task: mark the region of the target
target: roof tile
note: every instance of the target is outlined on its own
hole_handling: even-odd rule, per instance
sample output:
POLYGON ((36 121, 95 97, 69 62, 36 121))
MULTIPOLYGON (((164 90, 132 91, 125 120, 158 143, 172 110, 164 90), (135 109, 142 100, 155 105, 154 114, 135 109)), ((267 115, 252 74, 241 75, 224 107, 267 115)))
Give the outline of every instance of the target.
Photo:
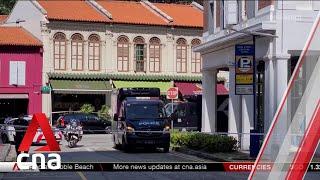
POLYGON ((55 20, 77 21, 96 22, 106 22, 110 21, 108 18, 92 7, 86 2, 83 0, 76 0, 62 1, 42 0, 38 0, 38 2, 47 12, 48 19, 55 20))
POLYGON ((2 26, 1 28, 0 26, 0 45, 4 45, 23 46, 42 46, 42 43, 30 33, 23 28, 21 27, 6 27, 2 26))
POLYGON ((39 4, 47 11, 48 20, 82 21, 91 22, 111 22, 115 23, 138 24, 149 25, 176 26, 203 28, 203 12, 196 8, 191 5, 173 4, 157 3, 153 3, 155 6, 168 15, 173 18, 173 22, 169 23, 159 14, 151 10, 143 5, 139 2, 125 1, 103 0, 97 0, 96 2, 105 9, 112 14, 112 19, 110 19, 106 16, 101 13, 91 5, 83 0, 54 1, 50 0, 38 0, 39 4))
POLYGON ((8 17, 8 15, 0 15, 0 24, 4 23, 7 19, 8 17))
POLYGON ((173 18, 173 22, 171 24, 176 26, 195 27, 203 27, 203 12, 200 10, 196 8, 191 5, 175 4, 155 3, 153 3, 155 6, 168 15, 173 18))
POLYGON ((113 22, 118 23, 140 24, 161 25, 165 25, 167 24, 165 20, 160 17, 160 15, 158 15, 149 10, 145 7, 139 2, 134 2, 112 1, 97 1, 100 5, 112 14, 113 22))

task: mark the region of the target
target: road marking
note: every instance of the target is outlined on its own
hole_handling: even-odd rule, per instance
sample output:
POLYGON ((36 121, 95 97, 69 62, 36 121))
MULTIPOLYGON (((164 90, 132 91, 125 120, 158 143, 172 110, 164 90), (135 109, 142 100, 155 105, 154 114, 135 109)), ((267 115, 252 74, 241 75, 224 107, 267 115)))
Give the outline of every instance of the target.
POLYGON ((82 172, 77 172, 79 176, 80 176, 82 180, 87 180, 87 179, 82 172))

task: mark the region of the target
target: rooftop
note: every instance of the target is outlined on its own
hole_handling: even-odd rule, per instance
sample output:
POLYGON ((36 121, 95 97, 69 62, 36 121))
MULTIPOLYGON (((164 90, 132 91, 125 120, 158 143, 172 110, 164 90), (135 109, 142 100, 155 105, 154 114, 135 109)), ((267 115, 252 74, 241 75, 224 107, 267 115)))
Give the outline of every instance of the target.
POLYGON ((151 11, 149 10, 139 2, 131 2, 115 1, 97 1, 102 7, 112 14, 112 22, 117 23, 139 24, 161 25, 165 25, 167 24, 162 18, 151 11))
POLYGON ((55 20, 72 21, 76 21, 95 22, 109 22, 109 19, 98 11, 96 10, 86 2, 83 0, 61 1, 41 0, 36 1, 47 11, 47 16, 49 20, 55 20))
POLYGON ((13 46, 42 46, 42 43, 30 33, 28 31, 21 27, 7 27, 1 26, 0 29, 0 45, 13 46))
POLYGON ((96 1, 72 0, 64 1, 38 0, 39 5, 46 11, 48 20, 74 21, 95 22, 130 24, 150 25, 167 26, 177 26, 201 28, 203 27, 203 11, 191 5, 175 4, 157 3, 153 3, 142 1, 138 2, 132 1, 98 0, 96 1), (173 18, 168 20, 168 17, 173 18))
POLYGON ((178 26, 199 27, 203 27, 203 12, 200 10, 196 8, 191 5, 175 4, 155 3, 154 4, 155 6, 168 15, 173 18, 173 23, 172 21, 171 25, 178 26))

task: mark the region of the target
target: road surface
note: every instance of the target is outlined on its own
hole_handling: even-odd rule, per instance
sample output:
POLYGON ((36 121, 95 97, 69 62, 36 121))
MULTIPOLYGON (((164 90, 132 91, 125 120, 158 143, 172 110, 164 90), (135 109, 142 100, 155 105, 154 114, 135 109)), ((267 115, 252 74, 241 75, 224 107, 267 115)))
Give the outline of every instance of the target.
MULTIPOLYGON (((130 153, 125 153, 113 148, 113 144, 111 139, 112 135, 100 134, 96 134, 94 135, 85 135, 82 141, 78 143, 78 147, 72 149, 68 148, 65 141, 61 141, 61 154, 62 162, 204 162, 209 161, 203 159, 175 152, 163 153, 160 150, 148 152, 144 150, 140 150, 130 153)), ((148 179, 157 180, 213 180, 217 179, 218 180, 247 179, 248 173, 213 172, 42 172, 38 173, 7 173, 2 175, 2 179, 7 180, 38 180, 42 179, 49 180, 60 180, 64 179, 71 180, 88 180, 92 179, 97 180, 110 180, 114 179, 119 180, 150 180, 148 179)), ((37 147, 32 147, 33 149, 37 147)))

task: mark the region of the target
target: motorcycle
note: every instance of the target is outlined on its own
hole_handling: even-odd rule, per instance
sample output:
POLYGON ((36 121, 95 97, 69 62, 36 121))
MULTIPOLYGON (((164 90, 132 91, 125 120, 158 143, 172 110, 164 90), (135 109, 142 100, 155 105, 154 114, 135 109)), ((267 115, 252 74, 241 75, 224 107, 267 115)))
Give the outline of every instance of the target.
POLYGON ((67 124, 65 130, 64 128, 64 133, 63 133, 65 138, 68 143, 68 147, 72 148, 76 146, 79 141, 81 141, 83 133, 82 127, 79 122, 80 121, 75 120, 71 120, 69 124, 67 124))

